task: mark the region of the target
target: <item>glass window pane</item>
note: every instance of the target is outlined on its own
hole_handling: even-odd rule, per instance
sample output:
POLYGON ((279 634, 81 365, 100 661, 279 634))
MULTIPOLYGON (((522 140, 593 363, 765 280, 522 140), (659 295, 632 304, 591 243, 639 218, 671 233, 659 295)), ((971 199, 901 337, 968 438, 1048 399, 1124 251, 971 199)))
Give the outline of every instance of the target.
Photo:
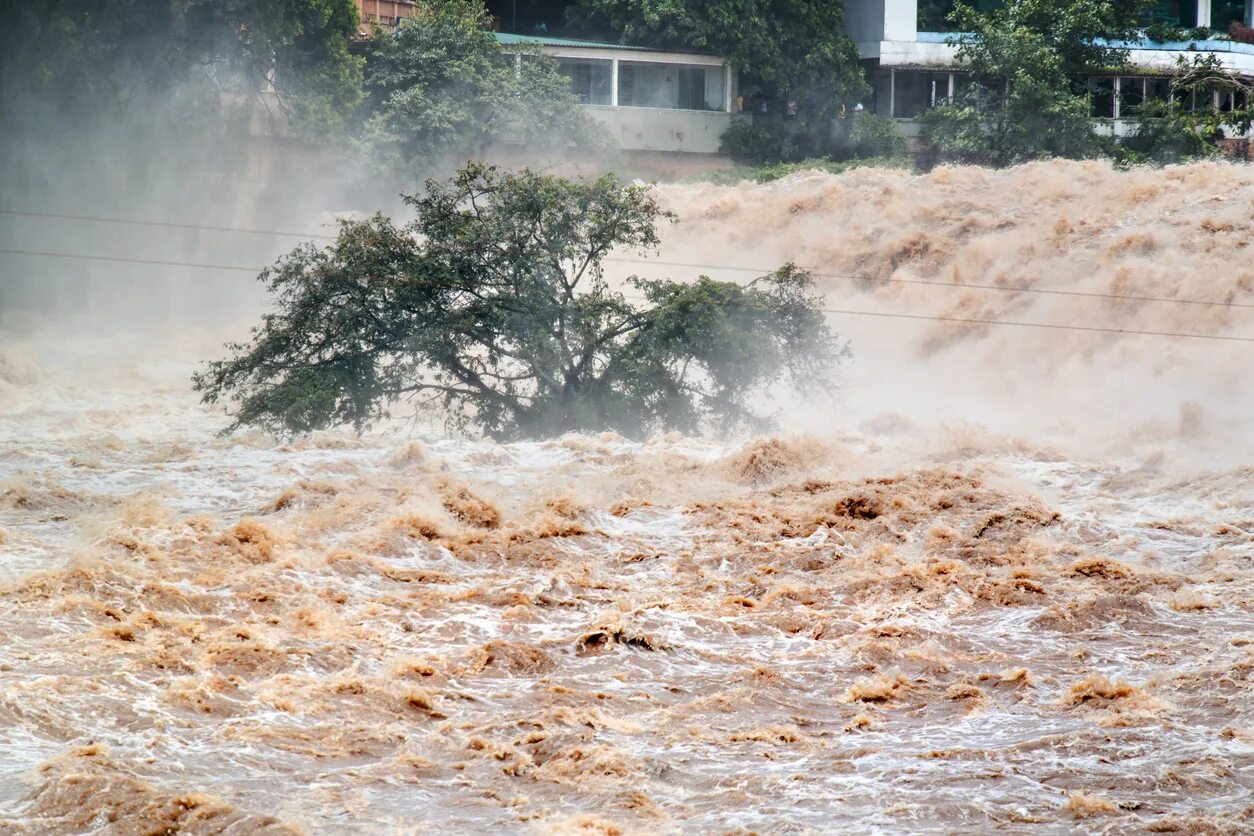
POLYGON ((1130 110, 1140 105, 1144 100, 1144 91, 1145 79, 1138 77, 1133 78, 1121 78, 1120 83, 1120 100, 1121 116, 1130 116, 1130 110))
POLYGON ((1102 78, 1100 79, 1091 79, 1087 83, 1091 106, 1090 115, 1095 118, 1113 118, 1114 112, 1114 78, 1102 78))
POLYGON ((1140 21, 1145 24, 1163 23, 1174 26, 1189 28, 1197 26, 1197 5, 1196 0, 1159 0, 1144 7, 1140 14, 1140 21))
POLYGON ((711 67, 670 64, 620 61, 618 90, 619 106, 696 110, 722 110, 724 106, 724 71, 722 67, 711 67))
POLYGON ((931 105, 931 73, 908 71, 898 71, 895 76, 894 116, 898 118, 914 118, 931 105))
POLYGON ((581 104, 606 105, 611 104, 610 83, 612 69, 610 60, 567 59, 559 58, 560 69, 571 79, 571 88, 580 98, 581 104))
MULTIPOLYGON (((948 21, 948 17, 957 4, 957 0, 918 0, 917 11, 917 25, 918 31, 932 32, 946 32, 954 30, 954 25, 948 21)), ((972 7, 981 12, 987 12, 1004 6, 1004 0, 967 0, 966 5, 972 7)))
POLYGON ((1170 100, 1171 92, 1171 78, 1146 78, 1146 96, 1147 100, 1164 101, 1170 100))
POLYGON ((1212 0, 1211 25, 1214 30, 1227 31, 1232 23, 1244 24, 1245 3, 1249 0, 1212 0))

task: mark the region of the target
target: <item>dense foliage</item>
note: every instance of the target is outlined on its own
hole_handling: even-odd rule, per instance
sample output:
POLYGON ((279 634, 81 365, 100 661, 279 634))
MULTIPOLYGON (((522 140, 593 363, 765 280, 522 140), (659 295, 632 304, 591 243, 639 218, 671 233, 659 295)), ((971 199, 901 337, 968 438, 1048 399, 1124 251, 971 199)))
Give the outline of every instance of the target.
POLYGON ((739 164, 750 165, 768 165, 794 161, 810 156, 803 151, 798 132, 790 130, 782 122, 748 118, 735 119, 721 137, 721 150, 739 164))
POLYGON ((193 111, 226 90, 257 93, 272 81, 282 101, 306 127, 322 131, 353 109, 360 97, 361 61, 349 52, 349 40, 359 21, 354 0, 49 0, 43 3, 8 3, 0 33, 0 121, 8 131, 25 127, 38 132, 59 118, 72 117, 75 127, 89 128, 92 122, 113 121, 141 111, 147 119, 188 120, 193 111))
POLYGON ((1213 38, 1217 32, 1208 27, 1184 27, 1165 21, 1156 21, 1144 27, 1142 31, 1146 38, 1159 43, 1172 42, 1193 41, 1213 38))
POLYGON ((971 83, 953 104, 941 104, 923 115, 923 135, 936 146, 944 158, 1002 166, 1049 156, 1086 157, 1103 153, 1107 148, 1091 129, 1088 98, 1082 87, 1084 74, 1127 64, 1127 51, 1102 45, 1101 40, 1131 37, 1136 23, 1140 0, 1010 0, 1003 7, 982 13, 959 3, 951 19, 955 29, 964 33, 950 40, 958 46, 958 58, 971 68, 971 83))
POLYGON ((898 158, 907 156, 907 142, 892 119, 865 111, 849 115, 840 121, 841 132, 837 139, 837 144, 844 152, 841 156, 845 158, 867 158, 871 157, 898 158))
POLYGON ((721 138, 722 150, 739 164, 757 166, 796 162, 824 157, 838 160, 905 157, 908 145, 893 120, 865 111, 855 113, 849 112, 835 120, 819 120, 817 124, 745 117, 735 120, 721 138))
POLYGON ((693 284, 632 278, 630 297, 610 287, 601 271, 604 258, 615 247, 642 249, 657 244, 656 222, 665 216, 646 187, 620 185, 610 177, 585 182, 471 166, 446 182, 429 181, 425 194, 406 198, 418 218, 402 226, 383 216, 343 224, 338 240, 324 250, 302 245, 261 275, 277 304, 246 344, 230 345, 233 356, 210 365, 194 382, 207 401, 235 401, 234 426, 256 425, 284 435, 341 423, 361 430, 383 416, 391 402, 409 398, 417 409, 438 409, 450 425, 506 439, 610 428, 636 436, 667 428, 762 426, 767 418, 753 409, 753 397, 783 379, 802 389, 821 384, 843 353, 828 330, 807 274, 788 265, 745 286, 703 278, 693 284))
POLYGON ((854 42, 843 32, 844 4, 825 0, 603 0, 582 0, 577 13, 583 25, 619 33, 627 43, 723 55, 742 72, 742 94, 795 99, 804 113, 831 114, 838 110, 842 102, 853 103, 866 95, 867 88, 858 64, 859 56, 854 42))
POLYGON ((1138 121, 1135 130, 1122 143, 1122 152, 1128 162, 1152 161, 1166 163, 1212 155, 1217 152, 1217 141, 1227 133, 1237 136, 1246 135, 1254 125, 1254 86, 1226 70, 1213 54, 1178 57, 1172 95, 1169 100, 1153 100, 1145 102, 1132 110, 1138 121), (1234 106, 1216 108, 1213 103, 1216 93, 1224 100, 1231 96, 1234 106))
POLYGON ((732 185, 746 181, 758 183, 772 182, 795 174, 815 172, 838 174, 860 168, 894 168, 913 169, 913 163, 909 156, 862 157, 840 161, 824 158, 815 158, 789 162, 756 166, 740 166, 708 170, 693 176, 690 181, 726 185, 732 185))
POLYGON ((453 167, 468 156, 481 155, 490 144, 504 140, 521 144, 530 152, 573 147, 590 150, 606 146, 609 138, 585 115, 555 59, 537 54, 525 55, 520 62, 501 52, 489 28, 486 10, 478 0, 446 0, 420 3, 415 16, 405 21, 394 33, 372 40, 366 70, 367 110, 365 134, 372 148, 371 159, 388 169, 426 176, 453 167))

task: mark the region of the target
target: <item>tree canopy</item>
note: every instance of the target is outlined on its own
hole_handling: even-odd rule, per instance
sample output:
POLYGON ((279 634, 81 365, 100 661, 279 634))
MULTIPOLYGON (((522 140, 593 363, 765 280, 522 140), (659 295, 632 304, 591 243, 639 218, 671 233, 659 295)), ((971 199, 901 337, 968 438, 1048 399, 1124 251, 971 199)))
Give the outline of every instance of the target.
POLYGON ((582 0, 574 13, 579 23, 620 33, 626 43, 717 54, 726 58, 742 72, 745 93, 794 97, 808 113, 829 113, 839 109, 842 100, 851 103, 867 95, 856 45, 844 32, 844 4, 827 0, 614 0, 582 0))
POLYGON ((1084 74, 1125 65, 1128 51, 1107 45, 1103 40, 1131 37, 1142 2, 1138 0, 1010 0, 1001 7, 983 13, 958 3, 950 21, 962 34, 950 40, 958 46, 957 57, 971 69, 971 83, 953 104, 943 104, 924 113, 924 135, 947 157, 969 162, 1004 165, 1051 156, 1089 157, 1106 150, 1091 128, 1088 98, 1082 87, 1084 74))
POLYGON ((371 41, 366 71, 367 109, 365 136, 373 148, 373 158, 390 170, 425 176, 454 168, 469 155, 481 156, 487 145, 504 140, 525 145, 530 152, 573 147, 598 149, 609 146, 608 135, 586 116, 555 59, 539 54, 525 54, 520 61, 502 53, 489 28, 486 8, 477 0, 420 0, 414 16, 404 21, 396 31, 371 41))
POLYGON ((805 391, 824 382, 846 352, 828 329, 808 274, 789 265, 746 285, 703 278, 691 283, 632 277, 623 291, 612 288, 603 273, 603 261, 614 248, 647 251, 658 243, 656 223, 667 219, 647 187, 620 184, 609 176, 585 182, 471 165, 446 182, 428 181, 424 194, 405 197, 417 219, 401 225, 382 215, 343 224, 337 240, 328 247, 301 246, 260 275, 276 304, 246 343, 231 344, 229 358, 212 363, 194 379, 206 402, 232 403, 235 427, 254 425, 285 435, 343 423, 362 430, 386 415, 391 405, 404 399, 416 410, 436 410, 452 428, 479 431, 500 439, 539 437, 569 431, 614 429, 635 437, 666 429, 762 427, 770 417, 756 409, 755 397, 784 382, 805 391))
POLYGON ((1188 58, 1179 55, 1170 98, 1147 100, 1133 109, 1138 122, 1132 133, 1123 140, 1122 149, 1129 161, 1138 162, 1147 160, 1164 163, 1177 162, 1218 153, 1217 141, 1229 133, 1235 136, 1245 136, 1254 126, 1254 85, 1227 70, 1214 54, 1195 54, 1188 58), (1214 107, 1215 96, 1225 99, 1231 98, 1231 106, 1214 107))
POLYGON ((73 117, 77 128, 96 118, 111 119, 134 108, 155 119, 154 102, 178 105, 199 92, 215 93, 225 88, 257 93, 272 79, 282 100, 306 124, 320 130, 350 112, 360 98, 361 62, 348 49, 359 20, 354 0, 51 0, 47 2, 11 4, 0 33, 0 113, 8 129, 33 124, 33 130, 47 129, 41 118, 73 117))

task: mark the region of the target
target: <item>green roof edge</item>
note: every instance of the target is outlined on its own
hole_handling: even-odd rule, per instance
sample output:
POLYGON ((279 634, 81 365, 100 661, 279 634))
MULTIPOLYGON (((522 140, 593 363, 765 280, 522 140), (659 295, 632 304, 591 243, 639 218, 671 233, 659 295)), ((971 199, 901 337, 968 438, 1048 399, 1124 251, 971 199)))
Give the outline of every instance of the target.
POLYGON ((530 44, 561 47, 575 47, 605 49, 613 49, 695 55, 701 55, 705 57, 719 57, 709 55, 705 53, 685 52, 674 50, 658 49, 642 46, 549 37, 545 35, 524 35, 508 33, 494 32, 496 41, 503 45, 523 45, 530 44))

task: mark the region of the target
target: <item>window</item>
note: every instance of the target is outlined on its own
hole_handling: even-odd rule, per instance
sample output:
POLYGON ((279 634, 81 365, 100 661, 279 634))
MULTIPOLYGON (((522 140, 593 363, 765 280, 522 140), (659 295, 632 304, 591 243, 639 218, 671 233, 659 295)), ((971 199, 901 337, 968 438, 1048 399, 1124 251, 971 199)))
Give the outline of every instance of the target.
POLYGON ((1188 93, 1182 93, 1180 99, 1186 110, 1191 112, 1213 110, 1217 108, 1216 94, 1219 90, 1213 85, 1207 85, 1192 90, 1188 93))
POLYGON ((1245 5, 1248 0, 1212 0, 1211 11, 1211 27, 1217 30, 1227 31, 1231 23, 1244 24, 1245 5))
POLYGON ((722 66, 715 67, 623 61, 619 60, 618 101, 620 106, 646 107, 672 109, 720 111, 724 109, 724 70, 722 66))
POLYGON ((1145 97, 1145 79, 1137 77, 1138 78, 1121 78, 1119 82, 1120 112, 1121 117, 1128 117, 1133 115, 1133 109, 1142 104, 1145 97))
POLYGON ((898 118, 914 118, 931 105, 931 74, 922 72, 899 71, 895 73, 893 115, 898 118))
POLYGON ((929 95, 929 105, 934 106, 948 102, 950 93, 951 73, 946 72, 940 73, 928 73, 929 95))
POLYGON ((701 68, 680 67, 677 72, 679 86, 678 99, 678 107, 682 109, 692 109, 696 110, 705 109, 705 71, 701 68))
POLYGON ((969 74, 965 73, 954 73, 954 100, 958 101, 970 87, 971 83, 971 78, 969 74))
POLYGON ((1164 23, 1172 26, 1190 28, 1196 27, 1198 21, 1196 0, 1160 0, 1145 7, 1140 14, 1140 22, 1145 25, 1159 23, 1164 23))
POLYGON ((1145 99, 1148 101, 1168 101, 1171 97, 1171 78, 1149 78, 1145 79, 1145 99))
POLYGON ((558 58, 560 68, 571 80, 571 90, 580 97, 580 103, 594 105, 611 105, 611 79, 612 71, 611 60, 572 59, 558 58))
POLYGON ((1094 118, 1111 119, 1114 115, 1114 78, 1099 78, 1087 81, 1087 87, 1090 98, 1090 115, 1094 118))
MULTIPOLYGON (((934 32, 944 32, 953 31, 956 27, 947 19, 957 4, 956 0, 918 0, 917 13, 917 31, 934 32)), ((987 12, 1004 6, 1004 0, 968 0, 965 4, 981 12, 987 12)))
POLYGON ((949 102, 951 77, 953 81, 955 100, 961 91, 961 86, 966 80, 965 75, 947 72, 907 71, 897 71, 895 75, 894 98, 894 116, 898 118, 915 118, 928 108, 949 102))

